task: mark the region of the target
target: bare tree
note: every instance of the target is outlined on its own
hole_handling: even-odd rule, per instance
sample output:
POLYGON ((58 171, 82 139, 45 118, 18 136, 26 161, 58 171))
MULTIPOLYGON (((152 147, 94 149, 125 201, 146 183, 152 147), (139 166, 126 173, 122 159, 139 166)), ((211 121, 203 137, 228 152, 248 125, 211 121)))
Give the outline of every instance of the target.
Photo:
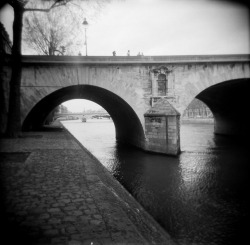
MULTIPOLYGON (((48 55, 57 55, 72 54, 71 47, 76 47, 78 43, 79 30, 81 30, 81 26, 82 18, 84 11, 80 8, 76 8, 76 6, 71 4, 66 5, 68 6, 62 6, 53 9, 47 13, 27 12, 24 17, 23 40, 24 48, 26 47, 32 48, 37 54, 48 55)), ((39 8, 39 6, 36 2, 34 7, 39 8)))
POLYGON ((21 129, 21 121, 20 114, 21 116, 20 107, 20 88, 22 71, 21 62, 21 47, 22 25, 22 20, 24 11, 24 7, 25 3, 21 1, 14 1, 7 1, 13 8, 14 12, 13 33, 12 61, 12 74, 10 84, 9 101, 8 120, 6 132, 6 135, 10 137, 17 137, 21 129))
POLYGON ((18 137, 21 131, 21 121, 20 98, 20 90, 22 70, 21 59, 21 51, 22 29, 23 15, 25 11, 40 11, 47 12, 56 7, 67 3, 70 0, 43 0, 46 2, 50 1, 51 3, 50 8, 38 9, 33 9, 31 8, 25 9, 25 5, 29 2, 25 0, 6 0, 3 2, 8 3, 12 6, 14 11, 13 34, 12 60, 12 72, 10 84, 9 101, 8 121, 7 125, 6 134, 9 137, 18 137))
POLYGON ((8 120, 6 132, 6 136, 11 137, 18 137, 21 131, 21 121, 20 98, 20 89, 22 72, 21 55, 21 48, 23 20, 23 15, 25 11, 40 12, 49 12, 53 9, 62 6, 64 6, 69 3, 75 1, 82 2, 79 0, 41 0, 39 1, 48 4, 44 7, 38 8, 34 8, 26 5, 30 3, 34 2, 34 0, 3 0, 0 6, 2 7, 4 3, 9 3, 13 8, 14 12, 13 33, 12 61, 12 74, 10 83, 9 102, 8 120))
MULTIPOLYGON (((111 0, 74 0, 72 1, 66 1, 67 5, 63 4, 56 8, 52 8, 49 12, 46 13, 30 11, 25 13, 23 24, 23 52, 28 54, 32 49, 35 53, 43 55, 76 55, 78 50, 81 49, 83 42, 83 28, 82 24, 84 16, 88 16, 88 19, 95 18, 104 5, 111 0)), ((46 0, 41 6, 41 1, 30 0, 29 4, 29 8, 37 9, 41 9, 44 5, 48 4, 46 0)))

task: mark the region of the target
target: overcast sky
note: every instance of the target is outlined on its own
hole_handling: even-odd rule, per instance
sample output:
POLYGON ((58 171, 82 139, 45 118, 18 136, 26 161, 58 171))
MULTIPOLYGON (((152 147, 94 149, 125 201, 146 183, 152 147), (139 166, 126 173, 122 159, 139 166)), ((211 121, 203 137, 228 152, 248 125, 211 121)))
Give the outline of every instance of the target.
MULTIPOLYGON (((142 52, 146 55, 216 54, 250 53, 249 36, 249 12, 247 7, 243 5, 231 3, 227 1, 209 0, 113 0, 110 4, 106 4, 95 18, 90 20, 85 16, 89 22, 89 27, 87 31, 88 42, 88 55, 112 55, 112 51, 116 51, 117 55, 126 55, 129 49, 132 56, 142 52)), ((12 19, 9 12, 6 17, 2 12, 0 19, 6 26, 10 32, 11 21, 5 19, 12 19)), ((84 44, 84 33, 83 29, 78 31, 84 44)), ((85 48, 83 44, 81 53, 85 55, 85 48)))
MULTIPOLYGON (((87 31, 88 42, 88 55, 112 55, 112 51, 116 51, 117 55, 126 55, 129 49, 131 55, 137 55, 139 51, 146 55, 167 55, 222 54, 237 54, 250 53, 249 30, 249 10, 246 6, 238 4, 234 4, 227 1, 208 0, 114 0, 102 8, 99 15, 94 19, 88 16, 85 16, 89 22, 89 27, 87 31)), ((11 13, 6 11, 1 13, 0 21, 4 23, 11 36, 10 25, 11 27, 11 13)), ((83 29, 78 31, 84 44, 84 34, 83 29)), ((85 47, 83 45, 80 51, 84 56, 85 54, 85 47)))
POLYGON ((98 55, 110 55, 114 49, 118 55, 126 55, 128 49, 132 55, 137 55, 138 52, 142 52, 146 55, 205 54, 221 54, 244 53, 249 53, 249 28, 248 9, 243 6, 234 4, 223 1, 201 0, 126 0, 122 1, 115 1, 111 4, 106 6, 102 13, 93 24, 91 22, 88 31, 88 46, 89 54, 98 55))

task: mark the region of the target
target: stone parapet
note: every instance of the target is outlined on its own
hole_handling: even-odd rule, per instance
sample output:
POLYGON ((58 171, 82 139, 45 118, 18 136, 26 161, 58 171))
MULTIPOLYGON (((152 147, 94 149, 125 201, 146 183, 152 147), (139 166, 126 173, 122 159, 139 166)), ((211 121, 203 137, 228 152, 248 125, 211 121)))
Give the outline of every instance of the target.
POLYGON ((61 64, 59 63, 66 64, 163 64, 168 63, 172 64, 192 63, 219 63, 224 62, 222 63, 233 62, 250 62, 250 54, 236 54, 234 55, 184 55, 162 56, 102 56, 52 56, 32 55, 28 55, 22 56, 22 60, 23 64, 33 64, 37 63, 42 64, 61 64))

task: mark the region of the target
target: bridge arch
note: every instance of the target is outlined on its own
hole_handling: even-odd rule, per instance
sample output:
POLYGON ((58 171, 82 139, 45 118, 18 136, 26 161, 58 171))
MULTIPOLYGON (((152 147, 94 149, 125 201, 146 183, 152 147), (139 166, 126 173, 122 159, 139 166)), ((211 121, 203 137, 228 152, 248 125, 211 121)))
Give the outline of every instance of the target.
POLYGON ((74 85, 59 89, 53 92, 46 96, 37 103, 31 110, 26 117, 23 123, 22 128, 23 131, 37 130, 43 126, 46 118, 51 111, 57 106, 66 101, 73 99, 85 99, 90 100, 102 106, 110 115, 115 125, 116 132, 116 136, 117 140, 143 148, 145 139, 143 127, 137 115, 131 106, 125 101, 117 95, 103 88, 91 85, 74 85))
POLYGON ((240 136, 244 136, 245 139, 250 136, 249 129, 249 123, 247 119, 249 110, 249 104, 250 78, 244 78, 242 79, 237 79, 225 81, 211 86, 205 89, 199 93, 196 97, 207 105, 213 113, 215 126, 214 125, 214 130, 215 134, 227 135, 240 136))

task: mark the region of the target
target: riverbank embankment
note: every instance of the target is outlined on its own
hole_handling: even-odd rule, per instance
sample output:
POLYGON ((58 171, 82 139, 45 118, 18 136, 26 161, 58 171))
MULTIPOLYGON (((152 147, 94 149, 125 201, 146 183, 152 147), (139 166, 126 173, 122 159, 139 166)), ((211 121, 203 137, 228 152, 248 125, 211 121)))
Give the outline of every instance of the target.
POLYGON ((182 124, 214 124, 214 118, 182 118, 181 121, 182 124))
POLYGON ((61 244, 70 245, 93 244, 174 244, 170 237, 136 201, 93 156, 82 147, 64 128, 48 127, 42 131, 25 133, 17 139, 0 139, 0 183, 1 205, 0 209, 1 219, 1 238, 6 240, 10 244, 61 244))

